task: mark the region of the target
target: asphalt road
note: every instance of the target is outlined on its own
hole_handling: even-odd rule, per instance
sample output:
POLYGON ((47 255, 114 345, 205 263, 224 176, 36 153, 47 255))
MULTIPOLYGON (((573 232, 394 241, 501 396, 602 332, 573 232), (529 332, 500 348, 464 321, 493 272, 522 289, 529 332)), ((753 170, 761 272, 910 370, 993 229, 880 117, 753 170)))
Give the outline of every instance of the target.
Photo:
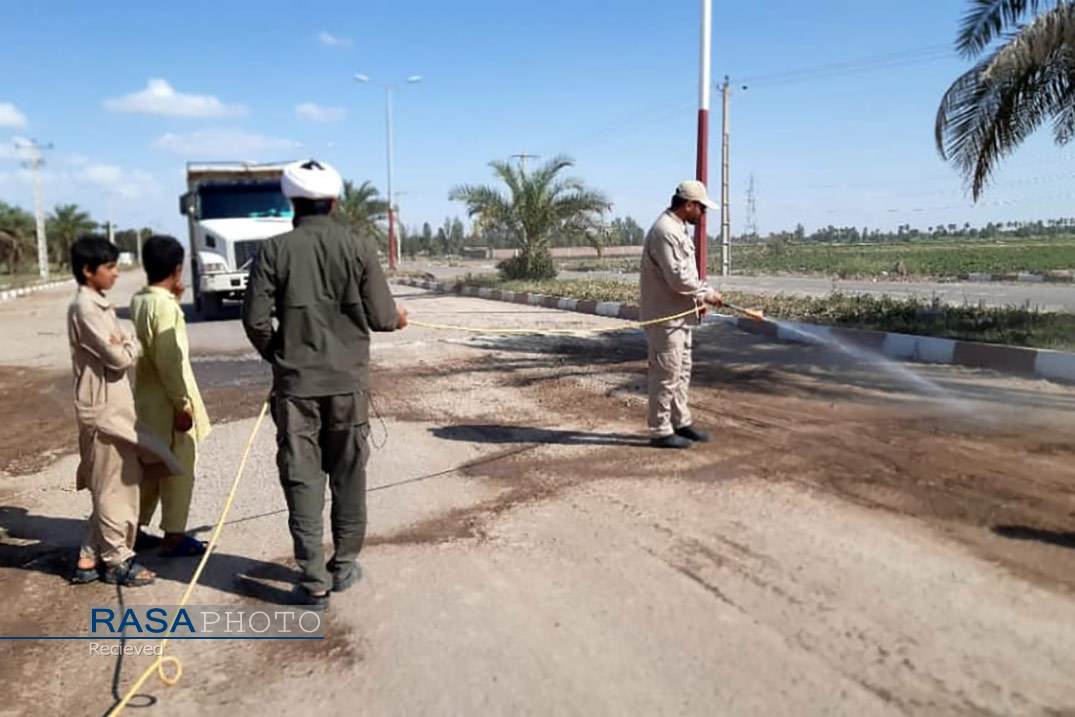
MULTIPOLYGON (((498 337, 412 328, 374 337, 368 539, 362 555, 365 577, 350 591, 333 597, 324 641, 173 640, 168 651, 183 661, 183 679, 172 689, 151 678, 140 691, 158 700, 153 712, 170 715, 304 714, 439 715, 746 715, 1067 714, 1075 705, 1075 551, 1071 539, 1075 469, 1075 388, 946 366, 891 367, 814 347, 793 346, 712 324, 697 331, 692 399, 696 420, 715 440, 672 454, 647 447, 644 434, 646 349, 639 331, 598 338, 498 337)), ((40 460, 0 474, 0 635, 84 635, 90 605, 116 605, 117 590, 104 584, 71 587, 66 581, 91 503, 74 485, 69 362, 62 321, 71 290, 58 290, 0 305, 0 457, 33 449, 40 460)), ((193 596, 196 604, 272 609, 296 580, 271 422, 262 427, 221 543, 193 596)), ((229 320, 189 323, 194 368, 216 427, 201 451, 189 529, 208 537, 267 389, 267 366, 252 354, 233 313, 229 320)), ((0 641, 0 715, 102 714, 113 702, 113 678, 123 692, 151 658, 95 656, 84 641, 0 641)), ((591 328, 617 325, 615 319, 395 288, 416 319, 480 327, 591 328)), ((126 605, 174 605, 194 567, 193 560, 167 560, 149 550, 141 558, 162 576, 155 586, 122 592, 126 605)), ((126 274, 112 296, 123 307, 140 282, 126 274)))
MULTIPOLYGON (((780 293, 809 296, 823 296, 837 290, 846 294, 916 298, 929 301, 935 298, 949 304, 983 304, 990 307, 1001 306, 1027 306, 1047 311, 1075 312, 1075 284, 1024 283, 1014 282, 959 282, 844 280, 819 277, 791 276, 734 276, 726 278, 711 274, 709 280, 713 286, 747 292, 766 293, 780 293)), ((406 267, 430 272, 439 278, 450 278, 472 273, 495 272, 495 265, 487 262, 451 267, 425 263, 407 264, 406 267)), ((638 274, 626 273, 561 271, 560 278, 601 279, 637 282, 638 274)))

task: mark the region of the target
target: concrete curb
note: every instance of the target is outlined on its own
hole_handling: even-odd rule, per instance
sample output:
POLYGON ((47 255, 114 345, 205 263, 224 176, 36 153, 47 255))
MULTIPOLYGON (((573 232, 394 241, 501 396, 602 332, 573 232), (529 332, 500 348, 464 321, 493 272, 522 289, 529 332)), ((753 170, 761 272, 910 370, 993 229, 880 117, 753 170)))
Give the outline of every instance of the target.
POLYGON ((1069 271, 1051 271, 1043 274, 1029 273, 1005 273, 1001 274, 981 273, 971 273, 959 275, 957 280, 976 282, 1018 282, 1041 283, 1075 283, 1075 272, 1069 271))
POLYGON ((67 279, 28 286, 20 288, 0 291, 0 302, 7 301, 41 291, 68 285, 74 285, 74 279, 67 279))
MULTIPOLYGON (((832 337, 851 347, 878 353, 892 359, 924 363, 952 364, 1075 384, 1075 353, 955 340, 951 339, 791 322, 774 323, 733 316, 710 314, 712 320, 731 324, 744 331, 788 342, 811 344, 832 337)), ((439 292, 537 306, 637 321, 639 316, 638 307, 624 303, 587 301, 457 284, 448 284, 416 279, 394 279, 394 283, 439 292)))

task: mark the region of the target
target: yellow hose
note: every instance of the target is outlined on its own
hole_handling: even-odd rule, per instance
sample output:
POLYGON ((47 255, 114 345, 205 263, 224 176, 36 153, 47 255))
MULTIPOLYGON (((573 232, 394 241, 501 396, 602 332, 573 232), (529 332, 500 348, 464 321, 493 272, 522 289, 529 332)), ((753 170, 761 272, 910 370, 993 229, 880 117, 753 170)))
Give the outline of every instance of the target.
MULTIPOLYGON (((189 600, 209 558, 215 547, 236 494, 240 479, 253 446, 254 441, 268 409, 267 400, 263 405, 244 449, 229 492, 209 542, 195 572, 178 604, 179 607, 185 606, 189 600)), ((156 671, 161 682, 170 687, 178 683, 182 675, 182 664, 178 658, 164 655, 169 639, 165 637, 160 644, 160 654, 135 682, 120 701, 108 713, 109 717, 120 714, 152 673, 156 671), (174 667, 174 674, 168 675, 163 667, 167 664, 174 667)), ((178 613, 172 625, 173 630, 178 619, 178 613)))

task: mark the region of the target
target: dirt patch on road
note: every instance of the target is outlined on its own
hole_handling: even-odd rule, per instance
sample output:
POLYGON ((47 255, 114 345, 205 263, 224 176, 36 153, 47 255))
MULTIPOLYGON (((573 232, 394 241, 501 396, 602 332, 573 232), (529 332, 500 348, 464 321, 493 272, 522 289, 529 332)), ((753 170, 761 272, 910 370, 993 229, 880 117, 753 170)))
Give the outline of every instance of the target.
MULTIPOLYGON (((871 508, 912 516, 1028 578, 1075 588, 1075 435, 1070 425, 1028 426, 977 422, 972 414, 938 414, 938 405, 775 367, 721 365, 702 354, 691 396, 697 423, 714 431, 714 441, 683 452, 654 451, 644 444, 645 361, 639 342, 602 343, 566 341, 509 345, 448 363, 373 368, 373 404, 381 416, 432 423, 436 438, 499 446, 496 458, 460 467, 460 473, 495 483, 502 489, 496 498, 372 539, 370 543, 408 543, 485 538, 495 517, 513 507, 548 497, 588 481, 616 479, 709 481, 744 480, 794 482, 871 508)), ((0 412, 18 417, 0 437, 0 471, 30 473, 74 448, 74 422, 69 401, 68 375, 16 368, 0 377, 0 412)), ((262 368, 242 361, 213 368, 199 365, 199 378, 213 421, 222 422, 255 416, 265 398, 262 368)))
MULTIPOLYGON (((14 367, 0 372, 0 415, 5 416, 4 429, 0 434, 0 472, 12 475, 28 475, 41 471, 60 457, 77 451, 77 429, 72 400, 70 373, 30 368, 14 367)), ((256 416, 266 397, 265 383, 243 383, 199 386, 213 423, 222 423, 256 416)))
POLYGON ((0 415, 5 416, 4 429, 0 434, 0 471, 18 475, 35 473, 53 462, 57 458, 77 449, 77 432, 71 396, 71 374, 24 368, 8 368, 0 373, 0 415))
POLYGON ((987 559, 1001 563, 1027 579, 1075 589, 1075 435, 1061 427, 984 425, 968 415, 940 415, 936 405, 886 401, 854 387, 827 386, 824 392, 776 389, 782 381, 793 389, 801 378, 767 370, 767 380, 759 383, 757 372, 721 371, 720 381, 702 380, 691 390, 696 422, 714 430, 714 441, 679 453, 646 448, 641 428, 644 417, 644 364, 630 356, 594 355, 583 361, 577 356, 547 356, 541 359, 496 356, 380 374, 382 412, 399 418, 439 423, 433 434, 446 439, 517 446, 533 445, 536 449, 463 468, 462 473, 499 484, 504 490, 494 499, 438 516, 370 542, 400 544, 487 538, 491 523, 504 511, 594 480, 684 480, 702 483, 735 480, 794 482, 869 507, 921 519, 933 529, 960 540, 987 559), (486 401, 462 400, 469 392, 486 392, 486 401), (510 413, 500 397, 511 393, 510 413))

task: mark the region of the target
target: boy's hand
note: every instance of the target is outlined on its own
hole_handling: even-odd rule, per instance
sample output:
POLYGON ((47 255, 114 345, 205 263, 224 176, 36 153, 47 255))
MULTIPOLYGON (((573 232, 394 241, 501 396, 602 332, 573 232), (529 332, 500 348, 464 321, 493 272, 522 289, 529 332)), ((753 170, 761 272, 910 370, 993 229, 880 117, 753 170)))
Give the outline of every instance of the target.
POLYGON ((186 288, 182 281, 178 281, 173 287, 172 291, 177 300, 181 300, 186 288))
POLYGON ((193 428, 193 415, 187 410, 176 410, 174 413, 173 424, 174 430, 178 432, 185 433, 189 431, 193 428))

